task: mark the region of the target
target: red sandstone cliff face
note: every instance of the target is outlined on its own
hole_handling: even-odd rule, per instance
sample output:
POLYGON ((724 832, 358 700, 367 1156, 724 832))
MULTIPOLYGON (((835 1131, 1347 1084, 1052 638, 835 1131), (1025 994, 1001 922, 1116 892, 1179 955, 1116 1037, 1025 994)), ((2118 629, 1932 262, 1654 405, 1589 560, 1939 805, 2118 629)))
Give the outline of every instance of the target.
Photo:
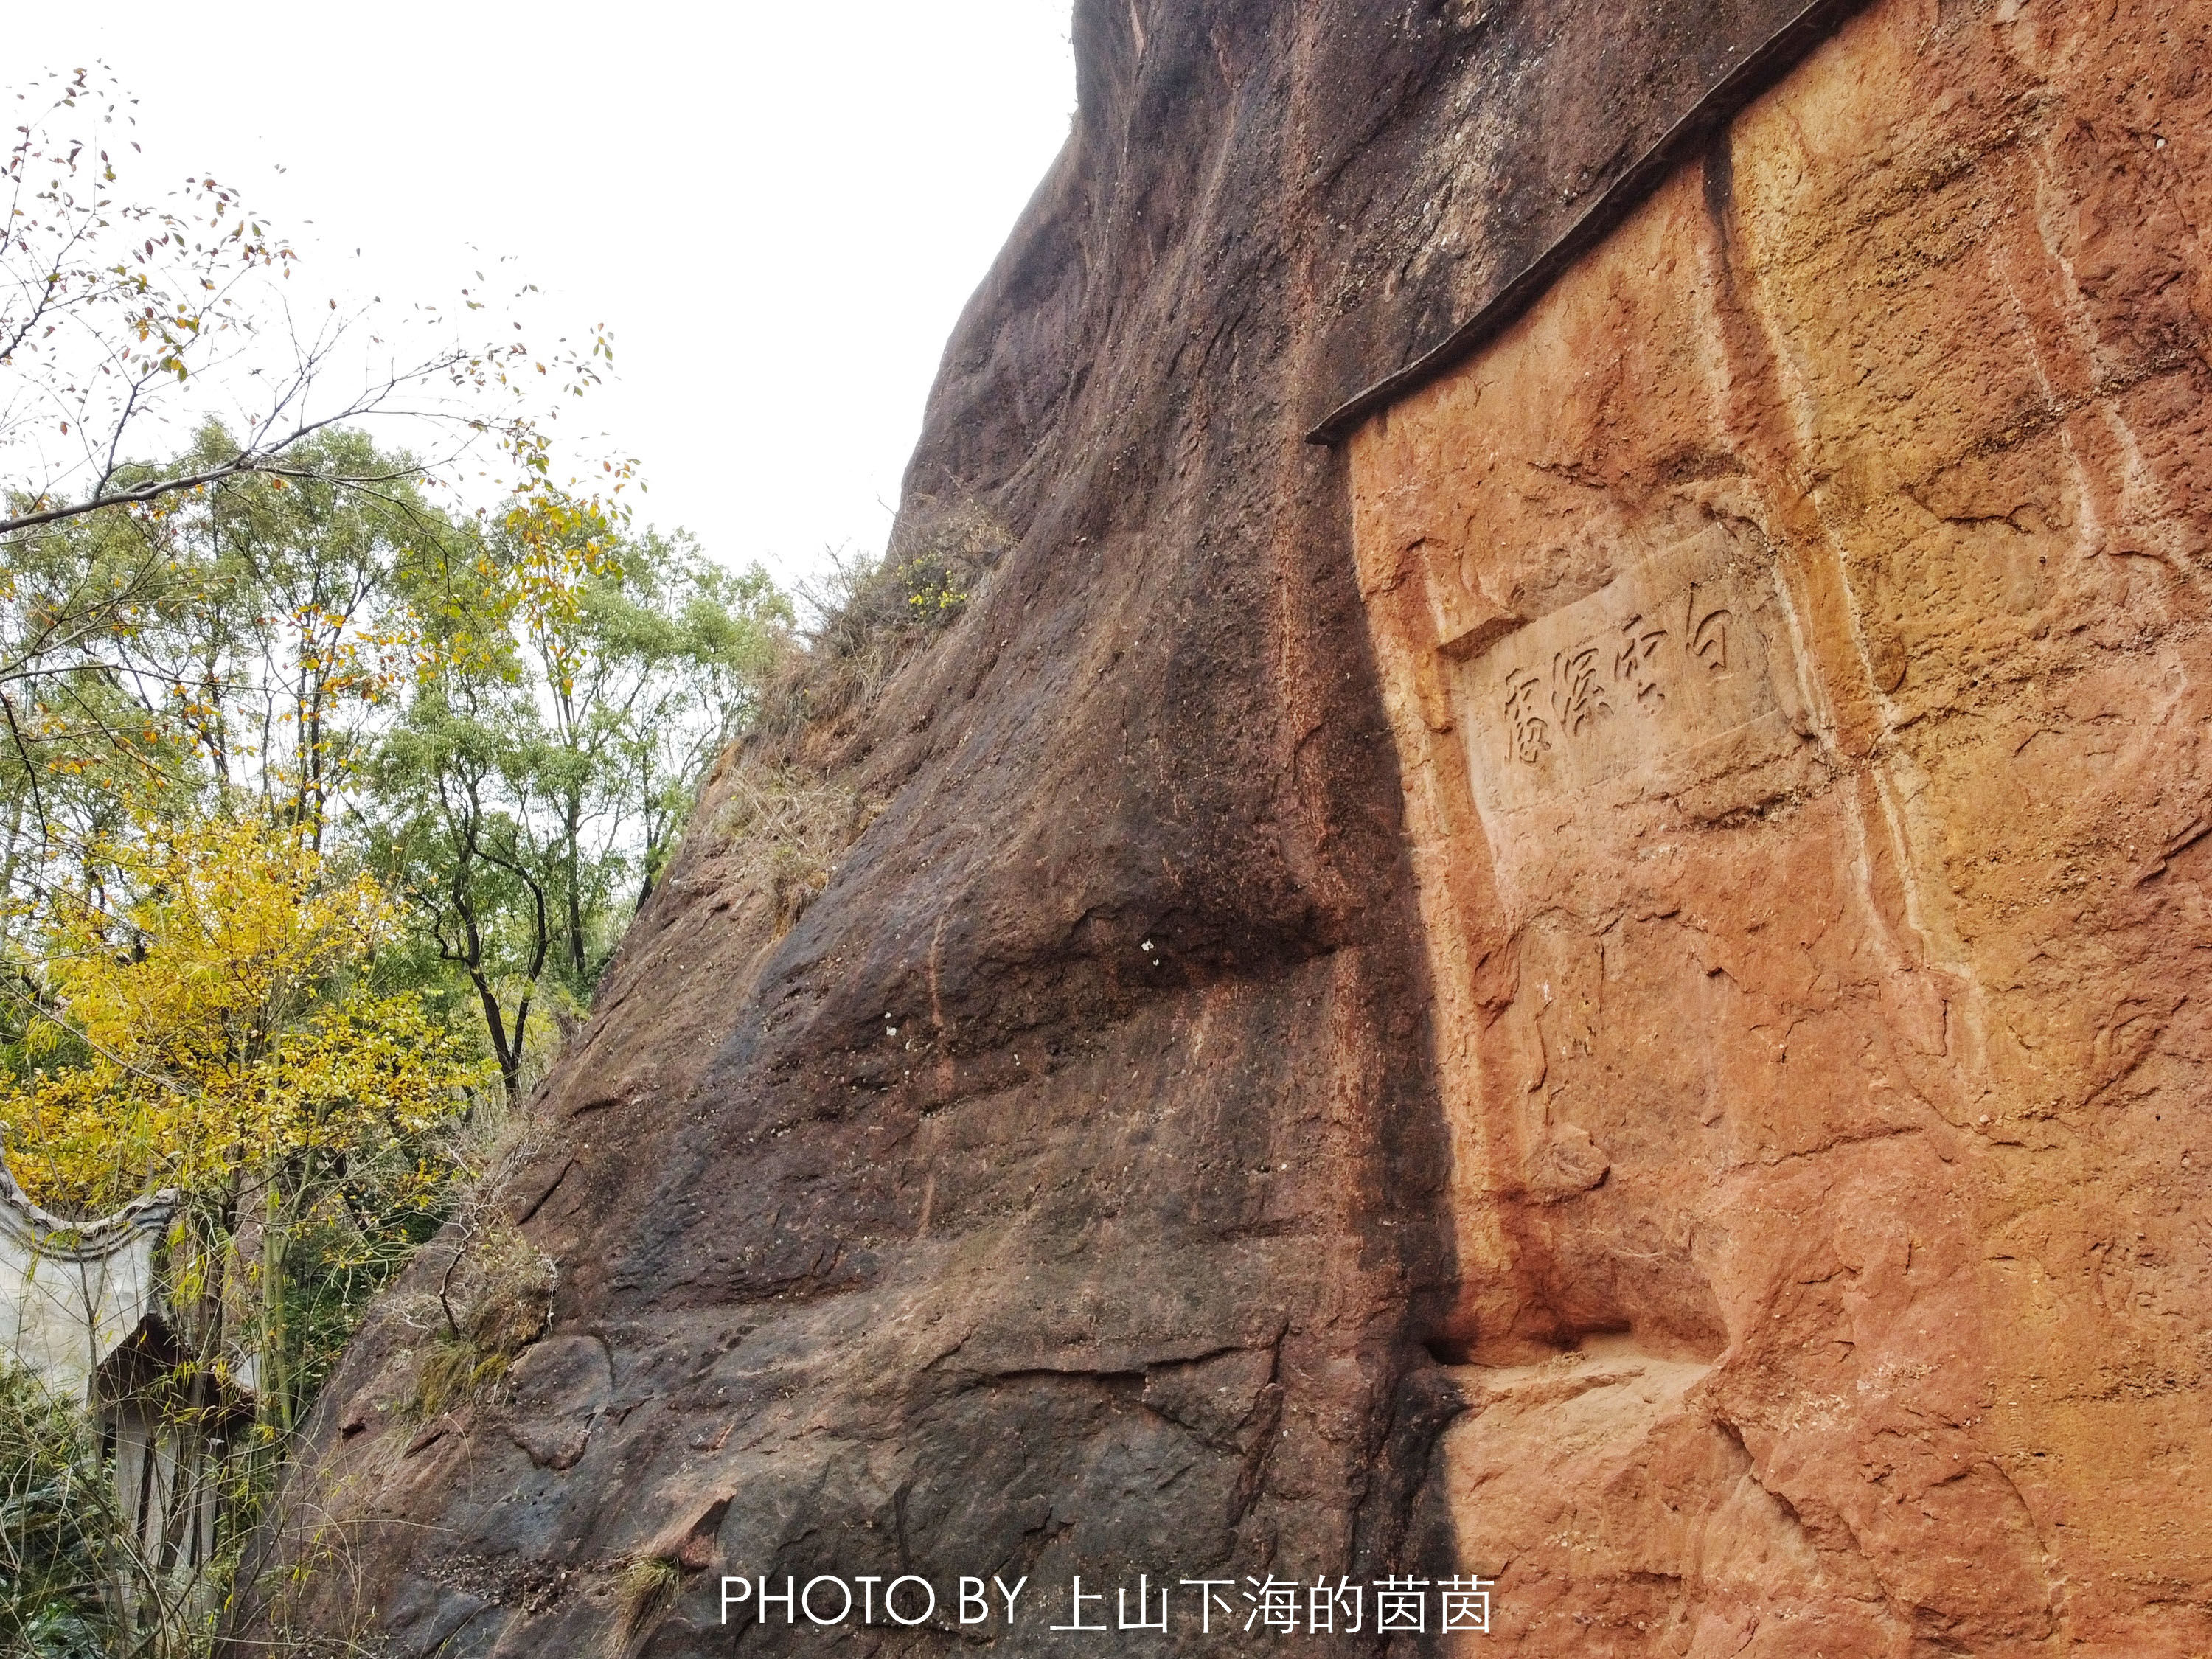
MULTIPOLYGON (((888 803, 786 933, 718 786, 546 1100, 548 1143, 498 1196, 562 1269, 555 1331, 520 1361, 510 1399, 417 1430, 391 1411, 410 1366, 405 1286, 334 1383, 303 1486, 345 1524, 309 1605, 327 1628, 364 1609, 398 1653, 782 1652, 799 1632, 717 1625, 720 1572, 1028 1573, 1037 1585, 1254 1574, 1495 1573, 1494 1643, 1533 1654, 2191 1654, 2212 1650, 2212 1559, 2189 1480, 2203 1441, 2209 1212, 2199 1184, 2204 611, 2205 125, 2211 7, 1878 0, 1688 152, 1513 323, 1325 449, 1302 440, 1325 415, 1474 316, 1796 15, 1788 5, 1085 3, 1077 9, 1082 108, 1067 150, 955 337, 909 480, 908 534, 944 512, 988 514, 1014 543, 962 621, 839 744, 840 782, 888 803), (672 1603, 638 1609, 622 1585, 639 1556, 691 1573, 672 1603)), ((862 1652, 951 1651, 944 1625, 844 1634, 862 1652)), ((999 1643, 1018 1654, 1097 1650, 1036 1620, 999 1643)))

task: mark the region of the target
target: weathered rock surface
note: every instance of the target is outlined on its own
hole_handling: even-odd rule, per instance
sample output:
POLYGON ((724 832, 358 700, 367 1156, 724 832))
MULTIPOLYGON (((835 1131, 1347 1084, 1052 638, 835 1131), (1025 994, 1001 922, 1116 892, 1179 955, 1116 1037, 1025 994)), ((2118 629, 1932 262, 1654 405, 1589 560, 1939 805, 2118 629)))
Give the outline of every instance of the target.
MULTIPOLYGON (((757 846, 716 832, 726 775, 547 1096, 550 1139, 500 1196, 563 1270, 554 1333, 520 1363, 509 1401, 421 1431, 388 1409, 406 1376, 405 1287, 333 1384, 307 1476, 343 1527, 309 1610, 329 1628, 362 1608, 404 1654, 770 1653, 823 1638, 717 1624, 720 1572, 1029 1574, 1036 1586, 1252 1574, 1495 1574, 1495 1644, 1535 1655, 2190 1655, 2212 1650, 2212 1528, 2194 1486, 2204 1456, 2212 1228, 2200 1170, 2212 784, 2198 753, 2207 705, 2206 405, 2212 5, 1875 0, 1662 173, 1640 205, 1475 352, 1325 448, 1302 441, 1316 422, 1474 316, 1800 9, 1750 0, 1664 6, 1086 0, 1076 10, 1082 106, 1068 149, 955 337, 910 477, 907 516, 987 512, 1016 543, 951 635, 898 678, 842 753, 850 786, 888 800, 794 929, 778 934, 757 846), (624 1567, 648 1556, 691 1575, 670 1604, 625 1600, 624 1567)), ((964 1638, 947 1623, 843 1633, 856 1652, 948 1652, 964 1638)), ((1020 1654, 1100 1650, 1036 1620, 999 1642, 1020 1654)))

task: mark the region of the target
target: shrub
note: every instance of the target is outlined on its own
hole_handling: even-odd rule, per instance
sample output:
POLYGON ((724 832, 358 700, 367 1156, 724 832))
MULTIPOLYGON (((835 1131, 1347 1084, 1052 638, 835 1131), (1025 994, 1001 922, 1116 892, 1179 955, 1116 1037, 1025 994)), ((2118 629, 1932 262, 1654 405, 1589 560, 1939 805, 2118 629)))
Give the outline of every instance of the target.
POLYGON ((52 1397, 30 1374, 11 1366, 0 1372, 0 1651, 25 1659, 101 1659, 117 1630, 111 1613, 118 1573, 127 1564, 126 1535, 116 1511, 113 1491, 85 1413, 52 1397))
POLYGON ((829 574, 815 582, 800 584, 798 596, 814 617, 803 651, 794 652, 764 696, 752 747, 782 763, 797 758, 810 739, 835 735, 870 707, 890 679, 912 655, 961 615, 1016 538, 988 511, 975 501, 945 503, 922 497, 905 510, 882 559, 832 560, 829 574))

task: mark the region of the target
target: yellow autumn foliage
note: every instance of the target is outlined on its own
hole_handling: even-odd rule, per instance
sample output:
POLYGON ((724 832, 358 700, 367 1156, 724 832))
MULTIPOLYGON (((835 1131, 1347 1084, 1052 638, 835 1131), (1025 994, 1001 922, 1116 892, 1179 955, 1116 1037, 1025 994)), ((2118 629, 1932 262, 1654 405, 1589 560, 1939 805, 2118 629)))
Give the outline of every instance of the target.
POLYGON ((204 1192, 337 1159, 420 1131, 453 1110, 457 1091, 479 1074, 453 1034, 428 1018, 416 999, 375 994, 357 972, 398 922, 392 902, 368 878, 334 878, 305 834, 254 815, 182 823, 146 823, 91 848, 76 878, 53 888, 28 920, 28 940, 41 963, 40 1007, 25 1042, 32 1064, 0 1085, 0 1130, 18 1180, 40 1202, 82 1214, 163 1186, 204 1192))

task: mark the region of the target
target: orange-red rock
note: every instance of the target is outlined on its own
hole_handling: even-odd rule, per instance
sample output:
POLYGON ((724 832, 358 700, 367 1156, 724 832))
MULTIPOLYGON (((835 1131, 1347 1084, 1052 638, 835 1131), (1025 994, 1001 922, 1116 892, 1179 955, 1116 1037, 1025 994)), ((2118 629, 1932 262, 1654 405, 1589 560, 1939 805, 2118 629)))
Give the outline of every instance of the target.
POLYGON ((2212 1520, 2189 1493, 2207 1454, 2212 1218, 2203 1169, 2212 642, 2206 638, 2205 211, 2211 204, 2203 8, 1964 8, 1890 0, 1850 23, 1473 362, 1365 426, 1352 444, 1357 544, 1405 780, 1439 1022, 1462 1288, 1450 1330, 1478 1405, 1446 1431, 1436 1512, 1467 1558, 1501 1568, 1513 1646, 1547 1652, 2191 1654, 2212 1651, 2212 1520))

